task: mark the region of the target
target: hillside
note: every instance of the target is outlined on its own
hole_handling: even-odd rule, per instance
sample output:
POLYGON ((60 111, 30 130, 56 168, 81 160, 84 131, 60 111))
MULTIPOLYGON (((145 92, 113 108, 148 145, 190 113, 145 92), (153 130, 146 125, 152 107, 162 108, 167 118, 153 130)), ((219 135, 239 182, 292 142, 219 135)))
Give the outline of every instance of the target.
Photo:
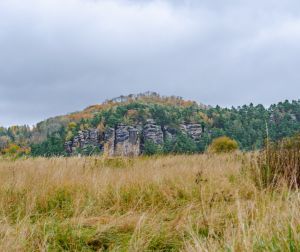
POLYGON ((113 148, 119 148, 117 135, 119 131, 119 139, 123 139, 121 149, 118 153, 124 154, 125 148, 132 149, 132 143, 128 140, 130 135, 134 134, 134 141, 139 141, 137 153, 146 153, 151 154, 163 152, 184 153, 203 152, 214 138, 225 135, 234 139, 238 142, 241 149, 246 150, 258 149, 262 147, 268 132, 270 139, 276 140, 296 134, 300 129, 300 101, 284 101, 266 108, 262 105, 246 105, 235 108, 210 107, 193 101, 187 101, 182 98, 173 96, 163 97, 155 93, 148 92, 136 95, 121 96, 98 105, 89 106, 84 110, 66 115, 48 119, 39 123, 32 129, 27 126, 15 126, 7 128, 0 128, 0 148, 3 154, 9 152, 13 144, 14 151, 28 154, 49 156, 56 155, 67 155, 77 153, 85 154, 100 153, 104 151, 104 146, 109 144, 109 131, 116 136, 110 140, 115 142, 113 148))

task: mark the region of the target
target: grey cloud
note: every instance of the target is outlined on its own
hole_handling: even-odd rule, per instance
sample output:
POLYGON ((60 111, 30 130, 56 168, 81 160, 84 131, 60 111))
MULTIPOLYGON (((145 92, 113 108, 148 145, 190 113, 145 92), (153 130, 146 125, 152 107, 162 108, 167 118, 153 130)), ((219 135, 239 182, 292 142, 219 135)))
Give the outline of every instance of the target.
POLYGON ((162 1, 104 0, 100 1, 82 0, 43 0, 1 0, 0 8, 0 125, 35 123, 50 116, 72 112, 121 94, 135 93, 151 90, 159 92, 164 95, 178 95, 212 105, 219 104, 223 106, 240 105, 250 102, 268 104, 286 99, 298 99, 300 75, 298 70, 300 47, 300 1, 289 0, 283 1, 275 0, 257 1, 210 0, 162 1))

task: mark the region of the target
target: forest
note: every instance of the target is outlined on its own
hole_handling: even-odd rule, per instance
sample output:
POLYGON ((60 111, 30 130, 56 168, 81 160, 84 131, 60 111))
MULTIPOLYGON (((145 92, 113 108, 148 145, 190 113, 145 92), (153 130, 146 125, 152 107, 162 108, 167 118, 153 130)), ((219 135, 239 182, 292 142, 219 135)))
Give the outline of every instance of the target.
MULTIPOLYGON (((256 106, 252 104, 228 108, 206 106, 193 101, 187 101, 180 97, 167 97, 148 92, 143 94, 123 96, 107 101, 99 105, 91 106, 82 111, 49 119, 39 123, 32 128, 26 125, 22 126, 0 127, 0 151, 2 155, 20 156, 24 155, 39 156, 63 156, 67 155, 64 148, 65 141, 72 139, 79 130, 94 128, 104 131, 108 127, 114 127, 121 123, 128 125, 143 124, 149 118, 153 119, 162 127, 166 126, 179 127, 180 123, 197 123, 202 125, 203 131, 201 140, 195 143, 187 137, 178 134, 174 143, 167 143, 161 147, 164 153, 179 153, 204 152, 213 139, 223 136, 227 136, 237 141, 240 149, 246 151, 261 149, 267 138, 275 141, 298 134, 300 127, 300 101, 285 101, 274 104, 267 108, 260 104, 256 106), (173 148, 169 146, 178 146, 173 148)), ((151 146, 149 146, 149 154, 156 152, 151 150, 151 146)))

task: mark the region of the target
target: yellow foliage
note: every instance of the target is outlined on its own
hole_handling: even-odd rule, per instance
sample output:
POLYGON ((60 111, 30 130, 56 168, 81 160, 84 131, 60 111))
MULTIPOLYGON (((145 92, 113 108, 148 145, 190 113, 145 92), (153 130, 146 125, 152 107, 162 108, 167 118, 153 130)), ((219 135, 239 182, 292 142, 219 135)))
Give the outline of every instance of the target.
POLYGON ((212 119, 208 117, 205 113, 201 112, 198 112, 199 117, 206 123, 210 125, 212 125, 213 121, 212 119))
POLYGON ((74 122, 70 122, 68 125, 68 130, 72 130, 76 128, 77 124, 74 122))
POLYGON ((74 136, 72 132, 73 131, 68 131, 66 135, 66 141, 68 141, 72 140, 72 139, 74 136))
POLYGON ((234 140, 228 137, 224 136, 223 136, 213 140, 213 141, 209 147, 208 151, 214 153, 229 153, 237 150, 238 148, 238 143, 234 140))
POLYGON ((97 128, 100 132, 104 132, 105 130, 105 126, 102 120, 98 125, 97 128))
POLYGON ((21 147, 15 144, 12 143, 8 145, 8 147, 2 150, 2 154, 6 155, 10 157, 19 157, 24 155, 28 155, 30 152, 31 151, 29 147, 21 147))

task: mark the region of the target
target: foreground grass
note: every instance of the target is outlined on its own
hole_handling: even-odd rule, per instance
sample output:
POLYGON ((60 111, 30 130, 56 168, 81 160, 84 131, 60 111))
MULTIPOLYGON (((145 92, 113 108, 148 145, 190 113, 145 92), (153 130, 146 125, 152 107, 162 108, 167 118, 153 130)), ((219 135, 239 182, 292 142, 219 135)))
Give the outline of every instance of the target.
POLYGON ((298 191, 290 191, 284 184, 275 189, 262 189, 257 186, 257 180, 253 179, 248 165, 249 157, 237 155, 213 156, 203 155, 175 156, 129 159, 83 158, 71 158, 33 159, 12 161, 0 160, 0 251, 299 251, 300 243, 300 200, 298 191))

